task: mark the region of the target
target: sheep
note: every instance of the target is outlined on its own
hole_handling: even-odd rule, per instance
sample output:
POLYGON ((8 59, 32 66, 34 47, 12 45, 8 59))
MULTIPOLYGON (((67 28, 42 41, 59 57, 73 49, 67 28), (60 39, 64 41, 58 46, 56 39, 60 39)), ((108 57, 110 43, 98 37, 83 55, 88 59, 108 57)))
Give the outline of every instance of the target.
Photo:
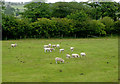
POLYGON ((70 47, 71 51, 73 51, 74 47, 70 47))
POLYGON ((56 45, 52 45, 52 47, 56 47, 56 45))
POLYGON ((56 49, 53 48, 44 48, 46 53, 46 50, 48 52, 49 51, 51 52, 56 49))
POLYGON ((48 45, 44 45, 44 48, 48 48, 49 46, 48 45))
POLYGON ((75 58, 80 57, 78 54, 72 54, 72 57, 75 58))
POLYGON ((81 57, 84 56, 86 56, 86 54, 82 52, 81 54, 80 52, 81 57))
POLYGON ((61 47, 59 46, 61 45, 57 44, 57 48, 61 47))
POLYGON ((50 51, 50 48, 44 48, 45 51, 44 52, 48 51, 46 52, 50 51))
POLYGON ((16 42, 15 44, 11 44, 11 47, 16 47, 17 46, 16 42))
POLYGON ((49 47, 51 47, 51 44, 48 44, 49 47))
POLYGON ((50 52, 51 52, 56 49, 53 48, 50 48, 50 52))
POLYGON ((63 62, 64 64, 64 60, 62 58, 56 57, 55 60, 57 65, 58 60, 59 61, 61 62, 59 63, 63 62))
POLYGON ((65 49, 60 49, 60 54, 62 50, 63 52, 64 50, 65 49))
POLYGON ((68 54, 66 54, 66 58, 70 58, 70 55, 68 54))

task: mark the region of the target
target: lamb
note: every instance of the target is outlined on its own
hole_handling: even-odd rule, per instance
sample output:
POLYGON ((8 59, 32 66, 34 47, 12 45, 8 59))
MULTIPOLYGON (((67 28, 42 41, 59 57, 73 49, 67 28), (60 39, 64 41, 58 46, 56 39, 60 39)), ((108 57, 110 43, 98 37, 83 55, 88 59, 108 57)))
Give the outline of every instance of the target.
POLYGON ((65 49, 60 49, 60 54, 62 50, 63 52, 64 50, 65 49))
POLYGON ((73 51, 74 47, 70 47, 71 51, 73 51))
POLYGON ((66 54, 66 58, 70 58, 70 55, 68 54, 66 54))
POLYGON ((16 47, 17 46, 16 42, 15 44, 11 44, 11 47, 16 47))
POLYGON ((62 58, 56 57, 55 60, 57 65, 58 60, 59 62, 60 60, 60 64, 61 62, 64 63, 64 60, 62 58))
POLYGON ((81 57, 84 56, 86 56, 86 54, 82 52, 81 54, 80 52, 81 57))
POLYGON ((44 48, 48 48, 49 46, 48 45, 44 45, 44 48))
POLYGON ((52 47, 56 47, 56 45, 52 45, 52 47))
POLYGON ((72 57, 75 58, 80 57, 78 54, 72 54, 72 57))
POLYGON ((51 47, 51 44, 48 44, 49 47, 51 47))
POLYGON ((61 47, 59 46, 61 45, 57 44, 57 48, 61 47))

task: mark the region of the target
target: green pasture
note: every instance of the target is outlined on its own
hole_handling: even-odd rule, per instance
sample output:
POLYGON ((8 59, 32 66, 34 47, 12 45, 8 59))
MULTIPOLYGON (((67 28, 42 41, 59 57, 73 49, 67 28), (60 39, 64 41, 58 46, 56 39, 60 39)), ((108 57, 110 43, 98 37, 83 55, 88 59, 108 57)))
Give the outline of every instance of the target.
POLYGON ((16 8, 20 9, 24 9, 24 5, 11 5, 12 7, 16 9, 16 8))
POLYGON ((117 82, 118 80, 118 38, 116 37, 110 37, 108 38, 91 38, 71 39, 32 39, 12 40, 6 40, 2 41, 2 81, 5 82, 117 82), (60 44, 60 48, 64 48, 65 50, 64 52, 60 53, 58 48, 55 48, 55 51, 45 53, 42 45, 46 45, 50 43, 53 44, 60 44), (71 56, 72 53, 76 53, 81 54, 79 53, 84 52, 87 54, 86 57, 78 58, 72 58, 68 59, 67 60, 66 55, 68 52, 71 56), (60 57, 64 59, 66 63, 56 64, 55 61, 55 57, 60 57), (18 43, 17 47, 13 48, 11 48, 11 43, 18 43), (70 51, 70 47, 75 47, 74 51, 72 52, 70 51))

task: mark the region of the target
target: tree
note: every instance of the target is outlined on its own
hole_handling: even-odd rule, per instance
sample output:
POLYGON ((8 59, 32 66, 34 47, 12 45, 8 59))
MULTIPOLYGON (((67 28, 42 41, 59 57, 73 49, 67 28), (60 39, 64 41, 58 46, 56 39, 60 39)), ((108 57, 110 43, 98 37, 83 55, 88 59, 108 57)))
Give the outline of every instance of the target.
POLYGON ((9 5, 7 5, 7 7, 5 9, 4 13, 8 15, 14 15, 15 9, 9 5))
POLYGON ((120 20, 119 20, 115 22, 113 31, 112 32, 112 33, 120 35, 120 20))
POLYGON ((49 8, 49 4, 45 3, 37 2, 31 2, 30 4, 26 4, 24 7, 26 8, 24 12, 22 13, 23 17, 30 18, 32 18, 32 21, 36 21, 38 17, 39 18, 50 18, 51 17, 51 13, 49 8))
POLYGON ((105 25, 105 31, 108 33, 106 34, 111 34, 113 29, 114 24, 114 20, 110 17, 106 17, 108 16, 105 17, 102 19, 99 20, 105 25))
POLYGON ((7 15, 2 14, 2 28, 3 34, 3 38, 16 38, 17 32, 17 26, 18 24, 13 16, 7 15))
POLYGON ((72 12, 69 16, 68 14, 67 17, 68 19, 72 19, 80 21, 86 21, 88 18, 87 14, 83 11, 79 11, 81 12, 77 12, 73 14, 72 12))
POLYGON ((116 11, 117 12, 118 10, 119 12, 118 7, 116 2, 100 2, 101 6, 100 5, 101 10, 100 10, 102 14, 101 15, 102 18, 106 16, 108 16, 115 20, 117 19, 116 11))
POLYGON ((85 5, 85 3, 80 2, 82 3, 74 2, 57 2, 53 4, 52 7, 52 15, 53 17, 62 18, 66 17, 66 16, 71 14, 71 13, 75 14, 73 13, 80 12, 82 10, 86 11, 87 13, 88 11, 89 10, 87 5, 85 5))
POLYGON ((98 36, 102 35, 106 35, 105 29, 105 25, 99 21, 97 20, 92 20, 88 22, 87 29, 87 34, 90 35, 94 35, 98 36))
POLYGON ((92 19, 96 19, 96 20, 100 19, 101 15, 101 11, 100 4, 98 2, 95 2, 91 3, 85 3, 90 6, 89 9, 90 9, 88 14, 92 19))
POLYGON ((8 15, 2 14, 2 29, 3 39, 6 39, 4 38, 9 39, 14 39, 19 38, 30 37, 32 35, 31 32, 32 31, 30 25, 28 24, 30 24, 29 20, 24 18, 25 19, 16 19, 15 17, 8 15))
POLYGON ((68 6, 70 4, 67 2, 57 2, 53 4, 52 9, 52 17, 63 18, 67 16, 69 14, 70 14, 71 11, 70 10, 68 6))

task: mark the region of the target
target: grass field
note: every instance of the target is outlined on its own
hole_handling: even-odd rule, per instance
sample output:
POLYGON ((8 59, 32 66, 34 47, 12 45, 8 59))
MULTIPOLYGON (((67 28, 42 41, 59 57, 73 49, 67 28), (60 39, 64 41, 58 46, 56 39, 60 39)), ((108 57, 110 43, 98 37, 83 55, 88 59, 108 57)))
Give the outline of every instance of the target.
POLYGON ((13 40, 3 41, 2 44, 2 65, 3 69, 2 76, 2 81, 5 82, 117 82, 118 80, 118 39, 117 37, 113 38, 108 37, 110 38, 100 38, 80 39, 35 39, 17 40, 13 40), (56 48, 55 51, 46 53, 44 52, 43 45, 48 44, 50 43, 53 44, 60 44, 60 47, 65 49, 65 51, 61 53, 59 53, 59 49, 56 48), (69 54, 76 53, 80 54, 82 52, 86 52, 87 56, 82 58, 76 58, 66 59, 66 54, 69 53, 69 54), (65 61, 65 63, 57 64, 55 62, 55 57, 62 57, 65 61), (16 43, 19 45, 15 48, 11 48, 10 44, 12 43, 16 43), (71 46, 75 47, 74 51, 73 52, 69 51, 71 46), (61 70, 62 72, 59 71, 61 70))
POLYGON ((16 8, 20 9, 24 9, 24 5, 11 5, 12 7, 16 9, 16 8))

